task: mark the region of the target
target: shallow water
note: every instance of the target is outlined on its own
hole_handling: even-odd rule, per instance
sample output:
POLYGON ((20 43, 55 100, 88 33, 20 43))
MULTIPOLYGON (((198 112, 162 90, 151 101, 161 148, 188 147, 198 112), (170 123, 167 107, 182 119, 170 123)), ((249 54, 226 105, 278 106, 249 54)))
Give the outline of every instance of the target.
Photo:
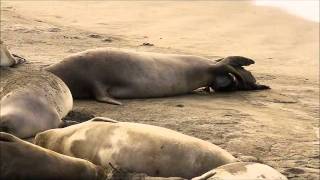
POLYGON ((297 1, 291 0, 277 0, 279 1, 271 0, 255 0, 255 4, 257 5, 266 6, 271 6, 280 8, 286 11, 291 14, 301 17, 305 19, 317 22, 319 22, 319 0, 299 0, 301 1, 295 0, 297 1))

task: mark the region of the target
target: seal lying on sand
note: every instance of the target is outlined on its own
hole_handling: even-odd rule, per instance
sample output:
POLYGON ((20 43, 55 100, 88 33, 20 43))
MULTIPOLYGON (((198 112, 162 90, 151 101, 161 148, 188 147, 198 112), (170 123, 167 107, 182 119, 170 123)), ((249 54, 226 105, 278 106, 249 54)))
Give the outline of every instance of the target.
POLYGON ((250 162, 235 162, 237 163, 232 163, 218 167, 206 173, 201 176, 191 179, 193 180, 287 180, 287 178, 283 175, 271 167, 263 164, 250 162))
POLYGON ((63 179, 68 180, 91 180, 106 179, 105 170, 100 167, 95 165, 88 161, 76 158, 66 156, 43 148, 24 141, 10 134, 6 133, 0 132, 0 151, 1 149, 0 168, 1 172, 0 175, 0 179, 28 179, 51 180, 63 179))
POLYGON ((66 155, 89 160, 95 164, 104 166, 110 163, 114 165, 130 172, 145 173, 150 176, 192 178, 200 175, 216 167, 237 161, 230 153, 215 145, 205 141, 179 133, 175 131, 160 127, 137 123, 119 122, 106 118, 97 117, 86 122, 60 129, 53 129, 37 134, 34 142, 38 145, 66 155))
POLYGON ((63 81, 51 73, 44 71, 34 71, 32 72, 26 72, 20 73, 14 76, 9 76, 1 94, 2 97, 0 103, 1 108, 0 115, 0 131, 10 133, 21 138, 28 138, 33 136, 37 133, 49 129, 65 125, 61 120, 72 108, 73 104, 73 100, 70 91, 63 81))
POLYGON ((252 74, 244 73, 239 73, 239 70, 245 71, 241 66, 246 66, 254 63, 254 61, 245 57, 235 56, 231 56, 223 59, 218 62, 212 61, 206 58, 188 55, 164 54, 145 52, 137 52, 126 50, 107 48, 101 48, 82 52, 69 56, 59 63, 50 66, 46 69, 59 77, 67 84, 71 91, 74 98, 88 98, 93 97, 98 101, 114 104, 122 104, 113 98, 147 98, 171 96, 189 93, 201 87, 211 87, 221 91, 225 89, 240 90, 249 90, 264 89, 268 88, 267 86, 259 85, 254 81, 247 81, 253 78, 252 74), (251 77, 245 77, 251 75, 251 77))
POLYGON ((0 66, 3 67, 8 67, 12 66, 26 62, 26 60, 25 59, 14 54, 11 54, 8 50, 5 44, 1 41, 0 42, 0 66))

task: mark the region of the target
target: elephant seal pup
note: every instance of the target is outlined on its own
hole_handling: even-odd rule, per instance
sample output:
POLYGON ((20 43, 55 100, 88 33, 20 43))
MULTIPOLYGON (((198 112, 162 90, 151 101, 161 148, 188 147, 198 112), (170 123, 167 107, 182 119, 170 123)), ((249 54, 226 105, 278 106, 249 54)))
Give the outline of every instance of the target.
POLYGON ((287 178, 279 172, 271 167, 264 164, 249 162, 235 162, 237 163, 232 163, 221 166, 210 171, 206 173, 201 176, 191 179, 193 180, 287 180, 287 178))
POLYGON ((25 59, 14 54, 11 54, 8 50, 5 44, 1 41, 0 42, 0 66, 3 67, 8 67, 23 63, 26 61, 25 59))
POLYGON ((73 101, 70 91, 63 81, 51 73, 44 71, 33 71, 31 72, 20 72, 14 75, 7 77, 9 78, 3 88, 0 104, 1 108, 0 115, 0 131, 10 133, 20 138, 28 138, 36 135, 36 133, 61 126, 65 126, 65 123, 61 119, 72 109, 73 101))
POLYGON ((0 132, 0 148, 1 152, 0 165, 0 179, 24 179, 55 180, 59 179, 72 180, 91 180, 106 179, 105 173, 105 169, 101 167, 95 165, 88 161, 76 158, 63 155, 43 148, 24 141, 10 134, 6 133, 0 132))
POLYGON ((259 86, 251 86, 250 83, 257 84, 254 82, 246 82, 246 78, 242 74, 237 71, 237 68, 253 64, 253 60, 244 57, 236 56, 231 56, 223 59, 217 62, 202 57, 187 55, 167 54, 163 54, 147 52, 138 52, 127 50, 108 48, 101 48, 84 51, 70 56, 59 63, 50 66, 46 69, 59 77, 67 84, 71 91, 74 98, 87 98, 94 97, 97 101, 120 105, 121 103, 113 98, 147 98, 162 97, 178 95, 189 93, 201 87, 226 87, 233 86, 237 88, 234 83, 235 80, 230 77, 231 73, 235 77, 238 84, 246 90, 264 89, 259 86))
POLYGON ((104 166, 110 163, 120 168, 130 172, 144 173, 150 176, 163 177, 180 177, 190 179, 200 175, 216 167, 237 161, 230 153, 215 145, 205 141, 164 128, 150 125, 126 122, 119 122, 106 118, 97 117, 86 122, 60 129, 53 129, 37 134, 34 142, 38 145, 66 155, 89 160, 95 164, 104 166))

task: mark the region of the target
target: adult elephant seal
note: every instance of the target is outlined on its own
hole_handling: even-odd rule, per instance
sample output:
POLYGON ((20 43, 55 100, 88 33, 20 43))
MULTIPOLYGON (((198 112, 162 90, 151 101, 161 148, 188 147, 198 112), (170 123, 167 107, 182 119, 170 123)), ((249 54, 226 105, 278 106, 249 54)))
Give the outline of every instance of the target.
POLYGON ((191 179, 194 180, 287 180, 287 178, 279 172, 271 167, 264 164, 249 162, 237 162, 221 166, 206 173, 201 176, 191 179))
POLYGON ((26 61, 25 59, 14 54, 11 54, 8 50, 5 44, 1 41, 0 42, 0 67, 8 67, 23 63, 26 61))
POLYGON ((72 55, 66 58, 61 62, 48 67, 47 70, 53 73, 59 77, 67 84, 71 91, 74 98, 88 98, 93 97, 98 101, 114 104, 122 104, 113 98, 147 98, 171 96, 189 93, 201 87, 212 87, 218 90, 230 89, 237 90, 247 90, 264 89, 268 88, 267 86, 257 85, 255 81, 248 81, 245 73, 239 73, 237 69, 247 65, 254 64, 253 60, 244 57, 236 56, 231 56, 223 59, 217 62, 201 57, 188 55, 162 54, 147 52, 138 52, 127 50, 107 48, 89 50, 72 55))
POLYGON ((13 179, 28 179, 51 180, 63 179, 68 180, 91 180, 106 179, 106 174, 105 169, 95 165, 88 161, 76 158, 66 156, 43 148, 24 141, 10 134, 6 133, 0 132, 0 148, 1 152, 0 157, 0 179, 4 179, 8 180, 13 179))
POLYGON ((150 125, 126 122, 119 122, 106 118, 97 117, 86 122, 60 129, 53 129, 38 134, 35 138, 35 144, 66 155, 89 160, 95 164, 104 166, 110 163, 115 166, 130 172, 145 173, 150 176, 171 177, 181 177, 189 179, 200 175, 208 171, 213 168, 237 161, 231 154, 219 147, 211 143, 164 128, 150 125))
POLYGON ((8 75, 6 83, 3 88, 1 94, 1 99, 0 104, 1 108, 0 115, 0 131, 10 133, 20 138, 28 138, 34 136, 39 132, 65 125, 66 124, 60 120, 72 109, 73 103, 72 95, 70 91, 63 81, 51 73, 44 71, 34 71, 30 72, 18 72, 8 75))

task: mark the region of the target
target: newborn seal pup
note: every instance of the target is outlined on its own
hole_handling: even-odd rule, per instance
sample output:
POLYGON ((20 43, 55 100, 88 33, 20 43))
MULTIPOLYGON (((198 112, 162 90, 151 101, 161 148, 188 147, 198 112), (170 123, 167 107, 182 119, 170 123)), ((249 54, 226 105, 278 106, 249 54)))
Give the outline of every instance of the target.
POLYGON ((237 163, 232 163, 221 166, 210 171, 206 173, 201 176, 191 179, 193 180, 287 180, 287 178, 279 172, 271 167, 264 164, 249 162, 235 162, 237 163))
POLYGON ((119 122, 106 118, 97 117, 86 122, 60 129, 53 129, 37 134, 34 142, 38 145, 66 155, 89 160, 95 164, 104 166, 110 163, 120 168, 130 172, 144 173, 150 176, 163 177, 180 177, 190 179, 200 175, 216 167, 237 161, 231 154, 219 147, 206 141, 179 133, 175 131, 160 127, 144 124, 125 122, 119 122))
POLYGON ((106 174, 104 169, 100 167, 95 165, 88 161, 76 158, 63 155, 43 148, 24 141, 10 134, 6 133, 0 132, 0 148, 1 152, 0 165, 0 179, 7 179, 5 180, 15 179, 54 180, 100 180, 106 179, 106 174))
POLYGON ((72 95, 70 91, 63 81, 51 73, 44 71, 34 71, 32 72, 22 72, 13 76, 9 76, 1 94, 2 97, 0 103, 1 108, 0 115, 0 131, 10 133, 20 138, 28 138, 33 136, 37 133, 42 131, 61 126, 65 126, 65 122, 60 120, 72 109, 73 103, 72 95))
POLYGON ((74 98, 87 98, 94 97, 97 101, 120 105, 121 103, 113 98, 147 98, 162 97, 178 95, 189 93, 201 87, 210 87, 221 90, 226 89, 241 90, 248 90, 265 89, 266 86, 256 85, 255 81, 247 81, 246 74, 237 72, 242 66, 246 66, 254 63, 254 60, 239 56, 231 56, 223 59, 218 62, 207 59, 202 57, 189 55, 165 54, 146 52, 138 52, 127 50, 108 48, 100 48, 86 51, 71 55, 59 63, 50 66, 46 69, 59 77, 67 84, 71 91, 74 98))
POLYGON ((1 41, 0 42, 0 66, 3 67, 8 67, 12 66, 26 62, 26 60, 25 59, 14 54, 11 54, 8 50, 5 44, 1 41))

